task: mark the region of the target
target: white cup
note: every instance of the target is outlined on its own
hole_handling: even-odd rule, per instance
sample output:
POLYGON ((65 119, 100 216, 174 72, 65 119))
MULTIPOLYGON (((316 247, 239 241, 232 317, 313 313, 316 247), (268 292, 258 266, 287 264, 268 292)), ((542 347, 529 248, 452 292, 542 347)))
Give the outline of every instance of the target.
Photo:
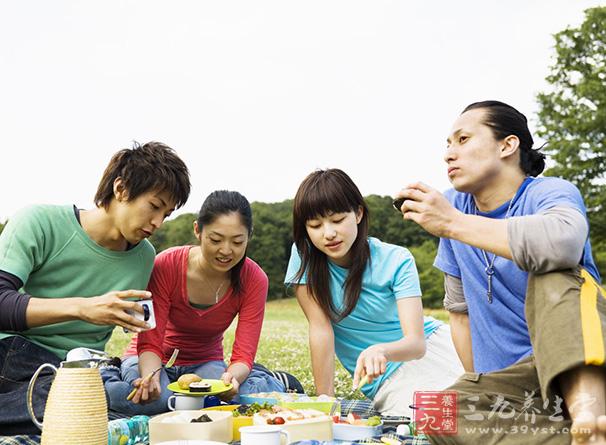
POLYGON ((290 437, 288 431, 283 430, 280 426, 268 425, 258 425, 254 426, 246 426, 240 428, 241 438, 241 445, 273 445, 290 444, 290 437), (285 441, 281 442, 281 437, 284 437, 285 441))
POLYGON ((167 404, 169 410, 173 411, 178 410, 195 410, 200 409, 204 407, 204 401, 205 397, 201 396, 191 396, 179 394, 176 394, 169 397, 167 404))

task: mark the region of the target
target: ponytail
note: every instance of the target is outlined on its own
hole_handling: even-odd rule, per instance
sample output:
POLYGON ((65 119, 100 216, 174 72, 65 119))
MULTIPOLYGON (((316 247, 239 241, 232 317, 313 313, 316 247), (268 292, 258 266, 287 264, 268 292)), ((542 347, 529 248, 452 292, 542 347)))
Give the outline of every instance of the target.
POLYGON ((473 109, 483 109, 486 111, 485 124, 491 128, 494 136, 497 140, 501 140, 511 135, 515 135, 520 141, 519 149, 520 155, 520 168, 526 175, 533 176, 537 176, 542 173, 545 167, 545 154, 540 151, 542 147, 536 149, 532 149, 534 142, 529 129, 526 117, 513 107, 502 102, 496 101, 484 101, 471 104, 464 109, 463 113, 473 109))

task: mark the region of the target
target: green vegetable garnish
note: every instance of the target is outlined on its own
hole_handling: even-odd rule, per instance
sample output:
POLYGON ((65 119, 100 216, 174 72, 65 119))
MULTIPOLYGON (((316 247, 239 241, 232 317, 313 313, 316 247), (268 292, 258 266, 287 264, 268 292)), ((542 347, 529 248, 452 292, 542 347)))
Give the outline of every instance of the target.
POLYGON ((377 426, 381 424, 381 418, 378 416, 372 416, 367 419, 366 424, 368 426, 377 426))
POLYGON ((255 402, 249 405, 242 405, 232 412, 234 417, 245 416, 252 416, 262 410, 271 410, 272 405, 265 401, 262 405, 257 402, 255 402))

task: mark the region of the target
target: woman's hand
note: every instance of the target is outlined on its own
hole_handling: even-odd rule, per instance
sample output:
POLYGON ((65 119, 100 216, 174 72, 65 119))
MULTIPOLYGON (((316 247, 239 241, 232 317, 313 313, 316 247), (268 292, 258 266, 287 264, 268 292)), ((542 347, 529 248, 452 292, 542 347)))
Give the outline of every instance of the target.
POLYGON ((161 392, 160 377, 160 373, 158 372, 151 377, 151 379, 141 378, 136 379, 133 383, 133 386, 137 388, 137 391, 131 401, 135 403, 145 404, 156 400, 160 398, 161 392))
POLYGON ((233 388, 226 392, 219 395, 219 398, 224 401, 229 401, 233 399, 233 397, 237 395, 239 390, 240 384, 236 378, 228 371, 225 371, 221 377, 221 379, 225 385, 233 384, 233 388))
POLYGON ((80 305, 78 313, 80 319, 87 322, 98 325, 115 325, 120 326, 134 332, 140 332, 146 329, 149 329, 149 325, 144 321, 138 319, 126 313, 126 310, 131 310, 144 314, 142 307, 134 301, 125 300, 128 298, 147 299, 151 298, 151 293, 147 291, 137 290, 127 290, 125 291, 113 291, 100 296, 88 298, 83 298, 79 301, 80 305))
POLYGON ((436 236, 449 238, 451 233, 451 228, 460 214, 440 192, 421 182, 417 182, 401 190, 396 196, 396 198, 406 198, 401 208, 404 220, 411 220, 415 222, 428 232, 436 236))
POLYGON ((368 376, 368 383, 370 383, 379 376, 385 373, 387 362, 386 351, 381 344, 371 346, 366 349, 359 355, 353 377, 353 387, 357 388, 361 379, 365 376, 368 376))

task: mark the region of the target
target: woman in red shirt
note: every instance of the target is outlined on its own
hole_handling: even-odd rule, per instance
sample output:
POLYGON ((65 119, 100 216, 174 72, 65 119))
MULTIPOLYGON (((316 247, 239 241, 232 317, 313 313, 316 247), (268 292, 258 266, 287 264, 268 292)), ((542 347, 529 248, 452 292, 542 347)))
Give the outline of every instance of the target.
POLYGON ((234 386, 228 397, 249 393, 286 390, 284 384, 270 374, 252 368, 261 331, 268 288, 268 278, 261 268, 245 254, 252 229, 252 214, 249 202, 239 192, 225 191, 214 191, 204 202, 194 225, 195 236, 200 241, 199 245, 174 247, 160 253, 156 258, 148 289, 152 294, 157 328, 142 333, 133 339, 125 355, 134 354, 124 360, 121 366, 122 385, 109 378, 105 383, 109 398, 110 409, 127 414, 154 414, 166 411, 168 399, 172 393, 165 387, 185 373, 194 373, 205 379, 219 379, 234 386), (225 364, 222 342, 224 333, 237 315, 239 319, 229 365, 225 364), (141 378, 166 363, 176 347, 180 352, 174 366, 156 373, 150 381, 141 378), (133 386, 139 388, 131 401, 125 401, 133 386))

